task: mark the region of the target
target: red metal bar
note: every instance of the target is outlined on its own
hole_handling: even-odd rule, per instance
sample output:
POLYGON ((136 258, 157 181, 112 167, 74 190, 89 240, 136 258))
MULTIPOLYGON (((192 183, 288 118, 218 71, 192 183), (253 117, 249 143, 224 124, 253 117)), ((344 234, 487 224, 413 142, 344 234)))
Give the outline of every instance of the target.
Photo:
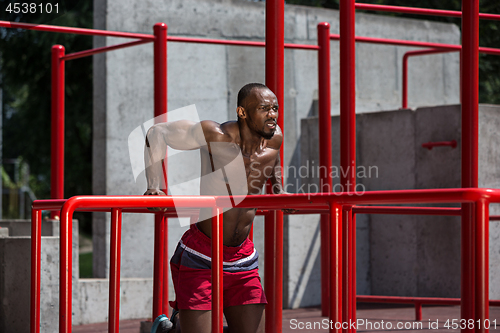
MULTIPOLYGON (((320 174, 320 179, 322 192, 331 192, 332 188, 332 181, 329 170, 331 169, 332 162, 331 129, 331 104, 330 57, 330 25, 326 21, 318 24, 317 28, 318 36, 318 83, 319 125, 319 134, 320 168, 324 172, 320 174)), ((330 220, 329 215, 325 213, 321 217, 320 228, 321 226, 321 300, 322 316, 328 316, 329 296, 329 275, 330 271, 329 264, 330 263, 329 256, 330 252, 329 237, 330 233, 329 229, 330 225, 330 220)))
POLYGON ((456 148, 457 146, 457 142, 456 140, 452 140, 450 141, 431 142, 430 142, 422 144, 422 147, 427 149, 432 150, 433 147, 444 146, 448 146, 452 148, 456 148))
POLYGON ((253 224, 252 224, 248 238, 253 242, 254 236, 254 228, 253 224))
POLYGON ((341 331, 341 329, 336 328, 335 325, 342 322, 342 252, 342 207, 332 202, 330 209, 330 217, 331 221, 330 230, 330 294, 329 317, 330 322, 333 322, 333 327, 331 324, 329 333, 337 333, 341 331))
POLYGON ((489 203, 483 200, 476 203, 475 208, 475 220, 476 224, 475 241, 475 252, 476 258, 475 262, 476 266, 475 271, 476 275, 475 294, 476 299, 475 306, 475 331, 478 333, 485 333, 489 332, 489 328, 485 328, 485 323, 489 316, 489 236, 489 203))
MULTIPOLYGON (((51 83, 52 87, 51 98, 51 117, 52 121, 51 128, 51 199, 60 199, 64 198, 64 90, 65 62, 61 59, 66 51, 62 45, 54 45, 52 48, 52 62, 51 83)), ((58 216, 57 212, 52 212, 50 217, 55 218, 58 216)))
MULTIPOLYGON (((342 213, 342 231, 341 235, 342 253, 341 259, 342 265, 342 277, 341 281, 342 285, 342 323, 347 322, 348 323, 351 318, 351 301, 350 296, 352 291, 352 287, 350 279, 351 267, 350 263, 350 259, 352 255, 350 245, 351 245, 350 234, 350 227, 349 211, 346 210, 345 206, 343 206, 342 213)), ((342 331, 345 332, 350 332, 349 327, 345 328, 343 326, 342 331)))
POLYGON ((136 41, 130 42, 109 46, 86 50, 69 54, 61 58, 66 61, 85 57, 97 54, 115 50, 143 44, 153 42, 149 39, 143 39, 136 41))
POLYGON ((59 296, 59 333, 71 333, 72 323, 72 238, 73 212, 70 208, 69 201, 62 208, 60 219, 61 217, 60 228, 60 258, 59 262, 60 268, 59 287, 60 291, 59 296))
POLYGON ((156 214, 155 217, 154 250, 154 267, 153 290, 153 319, 157 317, 162 314, 163 304, 163 294, 164 256, 165 239, 164 236, 164 227, 163 218, 162 214, 156 214))
POLYGON ((121 242, 122 216, 121 209, 112 208, 111 219, 110 262, 109 295, 109 309, 108 332, 113 333, 118 333, 119 331, 120 298, 120 280, 121 258, 121 242))
POLYGON ((443 207, 392 207, 370 206, 353 206, 353 213, 358 214, 385 214, 408 215, 440 215, 457 216, 461 216, 461 208, 443 207))
MULTIPOLYGON (((167 314, 170 312, 169 305, 169 277, 168 273, 169 265, 163 264, 163 282, 162 305, 162 309, 161 314, 167 314)), ((169 256, 168 250, 168 215, 162 213, 162 219, 164 234, 164 260, 168 260, 169 256)))
MULTIPOLYGON (((356 9, 378 11, 395 12, 400 13, 415 14, 437 16, 458 17, 462 17, 462 12, 458 11, 444 10, 440 10, 423 8, 419 8, 398 6, 380 5, 376 5, 361 3, 356 3, 356 9)), ((479 19, 496 20, 500 20, 500 15, 479 13, 479 19)))
POLYGON ((21 29, 43 31, 49 32, 66 33, 86 35, 99 36, 117 37, 126 38, 131 38, 148 39, 153 40, 156 38, 152 35, 136 33, 119 32, 93 29, 68 27, 49 25, 37 24, 23 23, 4 21, 0 21, 0 27, 8 28, 21 29))
POLYGON ((222 209, 215 207, 212 211, 212 256, 211 260, 212 266, 212 332, 217 333, 223 333, 223 213, 222 209))
MULTIPOLYGON (((447 44, 426 42, 403 40, 392 39, 378 38, 358 36, 355 38, 357 42, 377 44, 382 44, 403 46, 414 47, 420 47, 440 49, 453 51, 454 50, 458 51, 461 50, 461 45, 447 44)), ((495 55, 500 55, 500 49, 483 47, 479 47, 479 52, 481 53, 495 55)), ((340 40, 340 36, 337 34, 331 34, 329 39, 336 40, 340 40)))
MULTIPOLYGON (((266 312, 265 331, 268 333, 282 333, 283 272, 283 215, 281 211, 276 211, 265 216, 265 289, 268 302, 266 306, 266 312)), ((265 49, 265 77, 266 85, 273 91, 281 105, 280 112, 277 122, 283 133, 285 143, 284 114, 284 82, 285 78, 284 73, 284 1, 280 0, 268 0, 266 3, 266 26, 265 49)), ((284 149, 280 149, 281 168, 283 169, 284 153, 284 149)), ((268 182, 267 193, 272 193, 270 184, 268 182)))
MULTIPOLYGON (((431 305, 460 305, 461 299, 459 298, 449 298, 427 297, 417 297, 395 296, 366 295, 357 295, 357 302, 372 303, 381 303, 404 304, 413 304, 417 303, 431 305)), ((489 302, 490 306, 500 306, 500 300, 490 300, 489 302)))
POLYGON ((31 224, 31 279, 30 312, 30 333, 40 333, 40 294, 41 286, 40 288, 41 278, 41 234, 42 210, 32 209, 31 224))
MULTIPOLYGON (((347 192, 354 191, 356 182, 355 172, 356 166, 356 108, 355 85, 355 0, 340 0, 339 26, 340 30, 340 144, 341 148, 340 157, 340 165, 344 172, 341 176, 341 183, 343 190, 347 192)), ((342 246, 343 244, 342 255, 342 289, 343 301, 342 318, 344 322, 349 322, 352 318, 352 309, 350 305, 349 292, 353 290, 349 276, 351 269, 349 259, 352 254, 349 252, 350 236, 349 214, 346 214, 343 219, 342 246)), ((349 330, 343 329, 344 333, 349 330)))
POLYGON ((419 302, 415 302, 415 320, 418 321, 422 321, 422 304, 419 302))
MULTIPOLYGON (((357 295, 356 282, 357 284, 356 275, 356 217, 354 213, 353 214, 352 209, 349 212, 349 214, 351 231, 350 235, 350 250, 351 254, 350 261, 351 268, 350 273, 350 280, 351 288, 350 299, 351 305, 350 309, 351 313, 351 318, 352 322, 357 322, 356 309, 356 293, 357 295)), ((350 332, 355 333, 357 330, 350 327, 350 332)))
POLYGON ((404 54, 402 66, 403 70, 402 79, 402 109, 408 109, 408 61, 409 57, 414 56, 433 54, 439 53, 452 52, 451 50, 433 49, 429 49, 425 50, 408 51, 404 54))
MULTIPOLYGON (((203 38, 181 37, 174 36, 170 36, 166 39, 170 42, 196 43, 225 45, 236 46, 261 47, 265 47, 265 42, 250 41, 232 40, 209 39, 203 38)), ((284 43, 284 48, 294 49, 311 50, 318 50, 318 46, 306 44, 302 44, 284 43)))
MULTIPOLYGON (((156 23, 154 27, 154 34, 155 38, 154 45, 154 114, 156 123, 167 121, 167 25, 163 23, 156 23)), ((165 228, 169 225, 163 221, 164 218, 162 214, 155 214, 155 271, 154 275, 153 314, 153 319, 160 315, 164 307, 163 301, 166 293, 168 300, 168 282, 165 286, 164 281, 168 281, 168 265, 164 265, 164 256, 166 247, 168 252, 168 239, 165 238, 165 228)), ((166 174, 167 164, 167 154, 165 154, 163 165, 163 170, 164 174, 162 188, 166 194, 168 186, 166 174)))
MULTIPOLYGON (((461 68, 462 78, 461 82, 462 100, 462 138, 461 142, 462 150, 461 156, 462 160, 462 187, 470 187, 477 188, 478 184, 478 69, 479 61, 478 57, 479 47, 479 0, 462 1, 462 61, 461 68)), ((478 301, 474 285, 482 282, 475 278, 476 261, 477 257, 474 252, 476 250, 475 223, 480 221, 475 221, 474 208, 470 203, 462 206, 462 231, 461 294, 462 299, 461 308, 461 318, 468 320, 476 317, 474 304, 478 301)), ((475 330, 467 328, 461 332, 472 332, 475 330)))

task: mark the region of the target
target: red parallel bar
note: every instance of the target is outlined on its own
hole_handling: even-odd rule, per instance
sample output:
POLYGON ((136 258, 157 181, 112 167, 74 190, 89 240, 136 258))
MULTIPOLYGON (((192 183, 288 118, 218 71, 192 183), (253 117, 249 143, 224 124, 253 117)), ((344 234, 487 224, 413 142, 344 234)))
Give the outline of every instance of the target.
POLYGON ((330 217, 331 221, 330 228, 330 292, 329 319, 333 325, 330 325, 329 333, 337 333, 342 330, 335 328, 336 324, 342 322, 342 282, 341 284, 342 276, 342 208, 339 204, 332 203, 330 209, 330 217))
MULTIPOLYGON (((200 38, 184 37, 170 36, 166 39, 170 42, 196 43, 209 44, 229 45, 234 46, 264 47, 265 47, 265 42, 250 41, 228 40, 210 39, 200 38)), ((305 44, 301 44, 285 43, 284 46, 286 48, 293 49, 314 50, 318 50, 318 46, 314 45, 305 44)))
MULTIPOLYGON (((462 12, 458 11, 444 10, 440 10, 423 8, 419 8, 398 6, 380 5, 376 5, 361 3, 356 3, 356 9, 378 11, 395 12, 400 13, 415 14, 437 16, 458 17, 462 17, 462 12)), ((479 19, 496 20, 500 20, 500 15, 479 13, 479 19)))
POLYGON ((30 333, 40 333, 40 295, 41 287, 40 289, 41 277, 41 234, 42 210, 32 209, 31 224, 31 279, 30 312, 30 333))
MULTIPOLYGON (((351 305, 350 309, 352 314, 351 318, 353 322, 357 322, 356 309, 356 296, 357 292, 356 285, 356 229, 356 218, 351 208, 349 212, 349 217, 352 230, 351 234, 350 245, 351 257, 350 266, 351 264, 350 279, 351 288, 350 295, 350 305, 351 305)), ((350 328, 350 332, 355 332, 358 330, 350 328)))
MULTIPOLYGON (((317 28, 318 38, 318 90, 319 96, 318 100, 319 108, 319 139, 320 161, 320 169, 323 168, 324 172, 320 174, 320 179, 322 192, 332 192, 332 181, 329 170, 331 169, 332 161, 331 134, 331 100, 330 57, 330 25, 326 21, 318 24, 317 28)), ((329 257, 330 251, 329 246, 329 235, 330 219, 326 211, 321 217, 321 300, 322 316, 328 316, 329 283, 329 257)))
POLYGON ((496 215, 496 216, 491 215, 489 219, 491 221, 500 221, 500 216, 496 215))
POLYGON ((213 208, 212 213, 212 256, 211 260, 212 266, 212 332, 217 333, 223 333, 223 218, 222 209, 218 208, 213 208))
MULTIPOLYGON (((265 220, 265 291, 269 302, 266 306, 265 332, 269 333, 282 333, 283 274, 283 215, 281 211, 274 211, 273 213, 266 215, 265 220)), ((273 91, 281 105, 280 112, 277 122, 283 133, 283 142, 285 142, 284 115, 284 82, 285 78, 284 71, 284 1, 280 0, 266 0, 266 9, 265 65, 265 81, 267 86, 273 91)), ((281 167, 283 170, 284 152, 284 146, 280 150, 280 157, 281 167)), ((267 193, 272 193, 270 182, 267 187, 267 193)))
MULTIPOLYGON (((168 250, 168 217, 171 217, 165 213, 162 215, 162 219, 164 234, 164 260, 167 260, 167 265, 163 264, 163 286, 162 303, 162 307, 161 314, 167 314, 170 312, 169 305, 169 278, 168 271, 169 267, 168 262, 169 255, 168 250)), ((171 216, 176 217, 178 216, 171 216)))
MULTIPOLYGON (((155 38, 154 45, 154 109, 155 123, 167 121, 167 25, 163 23, 156 23, 154 27, 154 34, 155 38)), ((155 214, 155 238, 154 259, 153 306, 153 319, 162 314, 164 307, 163 300, 166 293, 168 299, 168 284, 164 285, 164 280, 168 281, 168 265, 164 265, 165 246, 168 252, 168 244, 166 244, 165 231, 165 224, 162 214, 155 214)), ((167 154, 165 154, 163 165, 163 170, 164 174, 162 188, 166 194, 168 185, 166 176, 167 162, 167 154)))
MULTIPOLYGON (((461 168, 462 172, 462 187, 478 188, 478 89, 479 77, 478 73, 479 55, 479 0, 462 0, 462 59, 461 68, 462 78, 461 82, 462 100, 462 138, 461 142, 462 150, 461 154, 462 158, 461 168)), ((476 297, 482 295, 476 295, 475 283, 479 284, 483 282, 476 279, 476 255, 474 251, 476 250, 475 223, 480 222, 475 220, 473 204, 463 204, 462 209, 461 242, 462 246, 461 257, 461 319, 476 319, 476 297)), ((472 332, 475 330, 466 328, 461 332, 472 332)))
POLYGON ((452 140, 450 141, 431 142, 430 142, 422 144, 422 147, 427 149, 432 150, 433 147, 444 146, 448 146, 452 148, 456 148, 457 146, 457 142, 456 140, 452 140))
POLYGON ((72 287, 71 279, 72 265, 72 220, 73 212, 79 208, 110 208, 161 207, 174 207, 195 207, 199 208, 204 207, 213 207, 216 200, 212 197, 203 197, 185 196, 176 198, 175 203, 172 197, 166 196, 80 196, 69 198, 63 207, 61 215, 60 260, 60 265, 59 328, 59 333, 71 333, 72 287))
POLYGON ((60 285, 59 300, 59 333, 70 333, 72 326, 72 247, 72 239, 73 211, 64 209, 66 208, 71 199, 66 202, 61 212, 60 233, 60 274, 59 281, 60 285))
MULTIPOLYGON (((339 19, 340 41, 340 144, 341 148, 340 159, 340 163, 341 167, 347 175, 342 172, 341 183, 344 192, 354 191, 356 182, 355 174, 356 164, 356 118, 355 75, 355 0, 340 0, 340 7, 339 19)), ((352 288, 349 278, 349 274, 351 270, 349 259, 351 255, 349 248, 352 230, 349 217, 347 214, 343 219, 342 248, 343 257, 342 264, 342 289, 343 293, 342 310, 342 321, 349 322, 353 317, 349 292, 352 288)), ((349 331, 344 328, 343 331, 349 331)))
POLYGON ((0 27, 8 28, 21 29, 43 31, 49 32, 66 33, 85 35, 100 36, 118 37, 127 38, 134 38, 154 40, 155 38, 153 35, 134 33, 119 32, 93 29, 68 27, 38 24, 21 23, 5 21, 0 21, 0 27))
POLYGON ((475 295, 475 331, 478 333, 485 333, 489 332, 489 327, 485 329, 485 324, 486 320, 489 320, 489 218, 489 203, 483 200, 476 203, 475 208, 475 225, 476 229, 475 234, 475 254, 476 258, 475 262, 476 266, 475 270, 476 274, 475 295))
MULTIPOLYGON (((52 121, 51 128, 51 199, 60 199, 64 198, 64 90, 65 62, 61 59, 66 51, 62 45, 53 45, 52 50, 51 94, 51 117, 52 121)), ((54 218, 59 215, 55 212, 51 212, 51 217, 54 218)))
MULTIPOLYGON (((382 44, 403 46, 414 47, 422 47, 440 49, 453 51, 454 50, 458 51, 461 50, 461 45, 447 44, 426 42, 403 40, 392 39, 378 38, 358 36, 355 38, 357 42, 377 44, 382 44)), ((479 47, 480 53, 495 55, 500 55, 500 49, 483 47, 479 47)), ((329 39, 335 40, 339 40, 340 36, 337 34, 331 34, 329 39)))
POLYGON ((119 331, 120 298, 120 280, 121 258, 121 240, 122 218, 122 214, 121 209, 113 208, 111 215, 111 222, 110 267, 109 290, 109 309, 108 332, 113 333, 118 333, 119 331))
POLYGON ((65 56, 62 59, 66 61, 85 57, 97 54, 115 50, 134 46, 152 42, 152 40, 148 39, 141 40, 125 43, 109 46, 92 49, 79 52, 72 53, 65 56))
POLYGON ((402 109, 408 109, 408 61, 409 57, 413 56, 417 56, 424 55, 440 53, 453 52, 449 50, 435 49, 428 49, 426 50, 407 51, 404 55, 403 58, 402 68, 403 66, 402 83, 402 109))
POLYGON ((407 215, 440 215, 457 216, 461 216, 461 208, 441 207, 389 207, 367 206, 354 206, 353 209, 353 213, 360 214, 384 214, 407 215))

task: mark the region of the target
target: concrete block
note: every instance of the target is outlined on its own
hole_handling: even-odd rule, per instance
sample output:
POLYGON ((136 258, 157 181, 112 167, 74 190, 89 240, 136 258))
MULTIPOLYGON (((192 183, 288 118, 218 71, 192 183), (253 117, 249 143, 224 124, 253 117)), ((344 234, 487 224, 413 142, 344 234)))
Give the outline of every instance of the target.
MULTIPOLYGON (((105 279, 79 279, 79 292, 80 296, 77 304, 80 315, 74 324, 78 325, 108 321, 109 307, 109 280, 105 279)), ((120 282, 120 319, 132 319, 147 318, 151 316, 152 306, 152 295, 153 283, 152 279, 124 278, 120 282)))
MULTIPOLYGON (((27 220, 13 219, 7 220, 3 219, 5 220, 0 220, 0 228, 9 228, 9 235, 13 237, 24 236, 31 236, 31 220, 27 220)), ((46 220, 42 220, 42 236, 59 236, 59 220, 48 220, 44 219, 46 220)))
POLYGON ((1 227, 0 230, 0 237, 2 238, 9 237, 9 229, 5 227, 1 227))

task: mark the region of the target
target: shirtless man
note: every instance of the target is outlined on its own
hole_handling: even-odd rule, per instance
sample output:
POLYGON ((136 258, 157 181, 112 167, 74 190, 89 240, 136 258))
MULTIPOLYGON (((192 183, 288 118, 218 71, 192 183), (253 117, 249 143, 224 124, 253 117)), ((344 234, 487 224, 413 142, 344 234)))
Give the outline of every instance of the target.
MULTIPOLYGON (((259 194, 267 180, 271 180, 274 195, 283 193, 279 152, 283 138, 281 130, 277 125, 278 111, 278 101, 273 92, 262 84, 252 83, 245 86, 238 92, 237 121, 231 121, 221 124, 211 121, 203 121, 199 123, 184 121, 157 124, 150 128, 147 135, 145 153, 146 173, 148 188, 144 195, 166 195, 160 189, 162 173, 161 162, 165 155, 166 146, 182 150, 200 149, 201 158, 201 173, 200 194, 211 195, 259 194), (236 157, 242 158, 243 181, 243 190, 227 180, 235 177, 230 167, 225 167, 236 157), (209 177, 218 171, 223 170, 222 177, 209 177)), ((223 304, 229 332, 252 333, 264 331, 264 309, 267 302, 258 276, 258 254, 248 237, 257 209, 239 208, 224 210, 223 219, 223 259, 224 263, 223 284, 224 293, 223 304)), ((171 260, 172 277, 176 294, 176 300, 170 304, 175 310, 179 310, 179 318, 170 318, 176 324, 172 332, 195 333, 211 332, 211 273, 210 269, 211 241, 211 219, 201 211, 199 220, 183 236, 171 260)))

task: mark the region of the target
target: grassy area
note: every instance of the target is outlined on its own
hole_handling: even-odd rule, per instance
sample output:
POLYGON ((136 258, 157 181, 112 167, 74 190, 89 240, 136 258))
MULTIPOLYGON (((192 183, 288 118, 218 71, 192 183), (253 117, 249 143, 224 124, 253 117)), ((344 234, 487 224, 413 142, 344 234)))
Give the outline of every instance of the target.
POLYGON ((94 253, 90 252, 88 253, 84 253, 79 255, 79 266, 80 278, 92 278, 93 276, 93 254, 94 253))

